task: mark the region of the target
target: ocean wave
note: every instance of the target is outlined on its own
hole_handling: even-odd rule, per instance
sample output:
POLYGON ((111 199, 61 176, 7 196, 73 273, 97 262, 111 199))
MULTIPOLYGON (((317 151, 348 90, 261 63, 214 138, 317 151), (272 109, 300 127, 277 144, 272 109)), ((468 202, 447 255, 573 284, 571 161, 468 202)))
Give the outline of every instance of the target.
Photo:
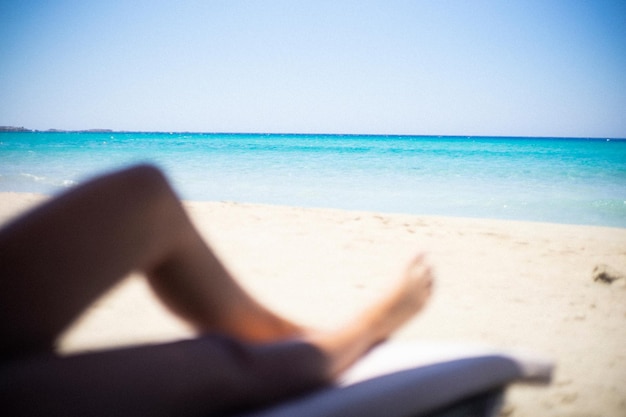
POLYGON ((31 180, 37 183, 58 187, 62 187, 67 188, 76 185, 77 181, 69 179, 64 179, 51 177, 43 176, 27 173, 21 173, 20 175, 24 178, 31 180))
POLYGON ((24 178, 32 180, 36 182, 46 182, 46 177, 44 177, 32 174, 26 173, 21 173, 20 176, 24 178))

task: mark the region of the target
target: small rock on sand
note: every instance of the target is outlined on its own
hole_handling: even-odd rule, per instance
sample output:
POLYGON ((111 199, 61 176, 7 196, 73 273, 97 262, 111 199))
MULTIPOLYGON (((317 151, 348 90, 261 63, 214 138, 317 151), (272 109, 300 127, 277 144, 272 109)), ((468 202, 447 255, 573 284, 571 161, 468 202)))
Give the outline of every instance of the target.
POLYGON ((626 274, 616 270, 607 265, 603 264, 599 264, 594 267, 592 275, 594 281, 607 284, 612 284, 617 281, 619 281, 623 283, 626 282, 626 274))

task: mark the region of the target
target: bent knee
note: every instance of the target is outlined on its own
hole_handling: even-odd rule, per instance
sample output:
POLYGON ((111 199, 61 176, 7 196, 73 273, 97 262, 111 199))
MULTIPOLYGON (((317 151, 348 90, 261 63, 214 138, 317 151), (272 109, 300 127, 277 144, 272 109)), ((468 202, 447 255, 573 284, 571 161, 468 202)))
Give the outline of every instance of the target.
POLYGON ((123 183, 123 188, 133 196, 138 197, 152 197, 159 196, 166 192, 171 192, 171 188, 167 179, 162 171, 156 166, 149 164, 140 164, 132 166, 121 171, 116 174, 121 183, 123 183))
POLYGON ((140 185, 149 186, 154 184, 159 185, 167 184, 167 180, 161 169, 154 165, 146 163, 143 164, 133 165, 121 171, 121 174, 124 175, 127 180, 135 181, 140 185))

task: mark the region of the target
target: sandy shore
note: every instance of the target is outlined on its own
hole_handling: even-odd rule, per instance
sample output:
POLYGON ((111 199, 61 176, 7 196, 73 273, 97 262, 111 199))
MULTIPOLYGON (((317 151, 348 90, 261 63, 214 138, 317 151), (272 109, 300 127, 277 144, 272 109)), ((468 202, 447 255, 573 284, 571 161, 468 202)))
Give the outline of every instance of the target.
MULTIPOLYGON (((368 303, 396 277, 406 261, 416 250, 426 250, 437 270, 437 292, 427 310, 396 335, 400 339, 487 343, 502 348, 522 347, 548 355, 557 361, 557 372, 551 387, 513 387, 509 392, 505 416, 625 417, 626 413, 626 282, 622 279, 609 284, 592 281, 593 267, 602 263, 626 275, 626 229, 485 220, 429 217, 222 203, 189 203, 185 204, 198 227, 248 289, 278 311, 311 326, 332 327, 368 303)), ((131 276, 94 306, 60 343, 65 351, 179 338, 190 334, 188 329, 162 309, 140 278, 131 276)), ((0 223, 43 198, 32 194, 0 193, 0 223)))

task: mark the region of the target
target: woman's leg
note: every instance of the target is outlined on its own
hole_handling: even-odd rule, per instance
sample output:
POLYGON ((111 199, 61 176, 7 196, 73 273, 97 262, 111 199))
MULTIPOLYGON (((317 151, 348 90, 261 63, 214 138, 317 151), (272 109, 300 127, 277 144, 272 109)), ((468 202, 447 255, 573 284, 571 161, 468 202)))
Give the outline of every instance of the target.
POLYGON ((328 383, 324 370, 325 356, 312 345, 296 340, 257 345, 244 343, 227 337, 207 336, 195 339, 159 345, 134 347, 60 357, 48 354, 37 355, 0 364, 0 414, 10 416, 45 417, 68 416, 153 416, 198 416, 229 415, 233 412, 262 407, 320 387, 328 383))
POLYGON ((0 411, 15 416, 115 415, 134 416, 199 416, 220 415, 268 405, 331 383, 340 372, 420 310, 430 295, 432 285, 429 269, 418 256, 409 266, 399 285, 347 325, 334 331, 271 343, 257 344, 244 343, 228 337, 208 336, 186 341, 154 346, 144 346, 84 354, 62 358, 49 354, 41 354, 0 364, 0 397, 6 399, 0 403, 0 411))
POLYGON ((172 190, 157 169, 141 166, 94 180, 58 198, 13 223, 0 232, 0 332, 3 336, 0 390, 21 404, 11 381, 20 380, 22 392, 32 392, 45 397, 60 393, 72 397, 71 387, 84 380, 99 381, 101 387, 123 386, 111 395, 87 388, 87 395, 95 396, 94 403, 120 400, 115 395, 122 395, 127 407, 138 407, 145 398, 152 398, 156 405, 180 406, 217 386, 223 386, 248 395, 230 397, 234 404, 257 394, 248 391, 262 386, 255 404, 267 398, 276 399, 330 381, 372 347, 383 340, 421 309, 431 292, 431 273, 421 257, 415 259, 396 288, 346 326, 332 332, 322 333, 303 332, 299 327, 265 309, 240 288, 195 231, 172 190), (129 272, 136 269, 145 272, 158 295, 171 309, 203 330, 217 330, 245 340, 273 342, 256 346, 252 355, 238 355, 236 348, 229 353, 234 360, 226 372, 217 372, 218 379, 211 379, 211 369, 220 369, 210 348, 199 339, 188 342, 188 349, 153 347, 63 358, 46 355, 60 332, 98 296, 129 272), (291 343, 305 347, 306 355, 299 349, 295 354, 291 343), (169 396, 170 383, 176 385, 169 396))
POLYGON ((148 166, 138 166, 93 180, 55 199, 11 224, 0 232, 0 331, 4 341, 0 353, 4 357, 51 349, 56 338, 91 302, 132 270, 145 271, 152 286, 167 306, 201 330, 216 330, 249 340, 272 340, 292 336, 299 332, 298 327, 270 312, 245 293, 229 274, 195 230, 174 193, 159 170, 148 166))

